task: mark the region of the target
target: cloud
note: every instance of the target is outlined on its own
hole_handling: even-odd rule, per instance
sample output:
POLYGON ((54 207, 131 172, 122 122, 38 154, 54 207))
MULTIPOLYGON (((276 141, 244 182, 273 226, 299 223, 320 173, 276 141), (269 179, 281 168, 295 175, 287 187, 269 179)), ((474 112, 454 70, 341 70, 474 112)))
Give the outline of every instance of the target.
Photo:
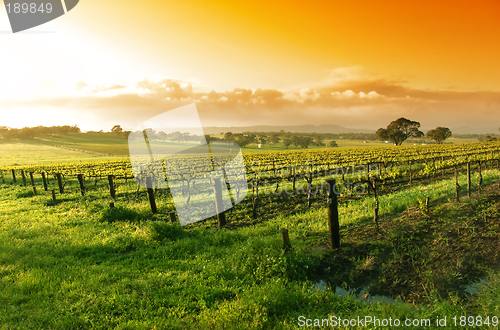
POLYGON ((76 87, 79 94, 71 97, 56 97, 14 101, 0 101, 2 108, 31 107, 50 107, 71 109, 79 113, 101 118, 108 125, 112 122, 132 127, 135 123, 174 108, 193 102, 197 104, 202 122, 208 126, 239 126, 260 124, 279 125, 310 124, 337 124, 351 127, 378 128, 401 116, 421 122, 423 127, 448 126, 491 126, 491 122, 500 121, 500 92, 492 91, 468 91, 428 90, 412 88, 402 81, 364 74, 361 67, 334 69, 326 79, 316 85, 293 91, 282 91, 274 89, 245 89, 237 88, 225 92, 209 91, 200 91, 192 85, 193 81, 183 81, 172 79, 145 79, 129 84, 112 84, 104 86, 91 86, 84 82, 79 82, 76 87))

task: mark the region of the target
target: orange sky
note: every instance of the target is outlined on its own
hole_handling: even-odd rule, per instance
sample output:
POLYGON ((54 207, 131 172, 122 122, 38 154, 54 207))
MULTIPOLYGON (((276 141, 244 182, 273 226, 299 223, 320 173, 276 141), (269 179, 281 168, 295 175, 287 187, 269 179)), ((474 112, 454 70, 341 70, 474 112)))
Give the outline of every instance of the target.
POLYGON ((401 116, 420 121, 423 127, 448 126, 496 126, 500 119, 500 41, 500 2, 496 0, 484 1, 251 1, 147 1, 81 0, 77 7, 65 16, 23 33, 12 35, 3 6, 0 10, 0 112, 5 125, 13 127, 58 124, 77 124, 85 129, 107 129, 115 123, 132 128, 136 122, 183 104, 196 102, 203 124, 214 126, 266 124, 331 124, 375 129, 401 116))

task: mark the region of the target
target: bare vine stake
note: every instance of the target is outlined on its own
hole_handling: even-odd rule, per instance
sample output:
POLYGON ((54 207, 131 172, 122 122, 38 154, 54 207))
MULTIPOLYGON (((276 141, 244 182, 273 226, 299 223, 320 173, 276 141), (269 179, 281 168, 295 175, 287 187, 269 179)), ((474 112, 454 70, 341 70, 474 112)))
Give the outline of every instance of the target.
POLYGON ((334 190, 335 188, 335 179, 326 180, 328 187, 328 223, 330 238, 330 244, 331 248, 340 248, 340 228, 338 214, 338 203, 337 196, 334 190))
POLYGON ((468 162, 467 165, 467 184, 468 196, 470 199, 471 195, 471 175, 470 166, 470 162, 468 162))
POLYGON ((412 182, 412 167, 411 169, 412 164, 411 159, 408 164, 409 164, 409 183, 411 186, 412 182))
POLYGON ((444 180, 445 176, 445 171, 444 160, 444 156, 441 157, 442 167, 442 177, 444 180))
POLYGON ((281 235, 283 242, 283 247, 285 250, 286 251, 290 249, 291 249, 291 245, 289 237, 288 229, 283 228, 283 229, 280 230, 281 235))
POLYGON ((148 199, 150 203, 151 209, 153 214, 157 214, 157 209, 154 195, 154 191, 152 183, 152 178, 148 176, 147 178, 146 176, 146 181, 147 189, 148 199))
MULTIPOLYGON (((108 179, 110 194, 111 198, 116 199, 116 192, 114 182, 114 176, 112 175, 108 175, 108 179)), ((148 188, 148 194, 149 192, 149 188, 152 187, 152 184, 150 181, 151 184, 147 184, 148 188)), ((150 176, 149 179, 151 180, 150 176)))
POLYGON ((459 196, 460 186, 458 182, 458 169, 456 164, 455 166, 455 183, 456 197, 456 201, 459 202, 459 196))
POLYGON ((307 179, 308 192, 307 193, 307 207, 310 207, 311 205, 311 195, 312 177, 312 172, 309 172, 307 179))
POLYGON ((214 181, 215 201, 219 228, 223 228, 226 224, 226 219, 223 205, 222 190, 221 182, 221 178, 215 178, 214 181))
POLYGON ((295 195, 296 181, 296 167, 294 164, 293 168, 293 172, 292 185, 292 190, 295 195))
POLYGON ((14 183, 17 183, 15 172, 14 168, 13 170, 12 168, 12 174, 14 183))
POLYGON ((33 174, 33 172, 31 172, 29 173, 30 177, 30 181, 32 186, 36 185, 35 184, 33 174))
POLYGON ((478 188, 478 192, 480 195, 482 188, 482 180, 483 182, 482 171, 481 160, 479 160, 478 164, 479 166, 478 171, 479 169, 479 175, 478 188))
POLYGON ((429 209, 429 196, 426 196, 426 210, 428 213, 429 209))
POLYGON ((78 174, 77 177, 80 187, 80 190, 83 197, 85 194, 85 186, 83 174, 78 174))
POLYGON ((42 179, 45 192, 46 191, 48 190, 47 182, 47 178, 46 177, 45 172, 42 172, 42 179))
POLYGON ((257 216, 258 199, 259 191, 258 187, 259 185, 259 180, 255 178, 254 177, 253 186, 253 195, 252 214, 253 218, 255 219, 257 216))
POLYGON ((379 203, 377 191, 377 185, 376 178, 373 178, 372 189, 374 193, 375 202, 374 217, 374 223, 376 226, 376 227, 378 231, 378 221, 379 203))
POLYGON ((24 170, 21 170, 22 179, 23 181, 23 185, 26 186, 26 178, 24 170))
POLYGON ((57 173, 56 176, 58 183, 60 194, 64 194, 64 188, 62 180, 62 175, 59 173, 57 173))

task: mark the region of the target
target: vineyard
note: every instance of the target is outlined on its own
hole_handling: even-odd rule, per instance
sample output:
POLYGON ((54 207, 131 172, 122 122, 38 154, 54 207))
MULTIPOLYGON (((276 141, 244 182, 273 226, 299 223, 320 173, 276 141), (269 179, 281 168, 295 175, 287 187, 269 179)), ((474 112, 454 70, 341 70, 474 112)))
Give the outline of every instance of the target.
MULTIPOLYGON (((278 209, 281 214, 286 209, 296 210, 303 208, 324 205, 327 191, 326 179, 336 179, 336 192, 341 202, 351 199, 359 199, 371 194, 379 195, 398 189, 403 185, 456 176, 456 198, 462 189, 458 183, 458 174, 477 170, 481 176, 482 169, 499 168, 500 143, 481 143, 398 147, 349 148, 333 150, 247 153, 243 155, 248 187, 232 187, 233 200, 241 200, 240 191, 249 192, 243 202, 228 213, 231 220, 260 219, 269 217, 278 209)), ((164 173, 149 171, 147 163, 135 177, 130 159, 119 160, 26 166, 13 166, 0 168, 3 182, 14 184, 19 182, 26 186, 28 180, 35 193, 40 192, 40 185, 45 191, 58 190, 60 194, 72 189, 79 190, 83 194, 92 190, 109 190, 113 202, 123 199, 128 201, 137 200, 148 195, 147 189, 141 189, 136 183, 145 183, 148 177, 152 177, 160 212, 171 213, 175 209, 171 193, 168 188, 160 190, 165 179, 164 173)), ((195 181, 210 175, 213 166, 223 169, 223 176, 229 189, 228 176, 232 175, 224 170, 225 159, 214 154, 211 165, 209 159, 195 155, 180 155, 167 165, 163 160, 163 168, 173 167, 168 182, 182 185, 182 194, 188 204, 192 193, 209 193, 213 186, 207 191, 201 192, 195 181)), ((154 205, 153 213, 159 212, 154 205)))
MULTIPOLYGON (((296 329, 298 317, 328 318, 333 314, 347 319, 365 315, 396 319, 414 318, 435 320, 447 316, 464 322, 472 316, 479 317, 487 329, 496 329, 498 316, 500 279, 497 274, 500 263, 499 142, 456 145, 368 148, 243 154, 247 193, 236 206, 223 212, 227 222, 222 228, 216 214, 202 222, 181 227, 178 209, 171 192, 173 182, 181 187, 187 203, 197 203, 199 188, 198 178, 232 178, 232 171, 212 171, 228 161, 219 154, 202 158, 192 167, 195 156, 180 155, 175 163, 162 163, 159 169, 173 166, 167 187, 143 185, 145 180, 160 183, 163 174, 150 170, 145 160, 140 176, 134 177, 131 160, 66 163, 31 166, 8 166, 0 168, 0 201, 3 211, 0 216, 0 324, 13 329, 242 329, 296 329), (338 240, 332 244, 330 228, 333 200, 338 200, 338 240), (487 283, 477 294, 473 295, 477 283, 487 283), (335 180, 336 185, 325 184, 327 180, 335 180)), ((226 182, 235 201, 239 191, 226 182)))

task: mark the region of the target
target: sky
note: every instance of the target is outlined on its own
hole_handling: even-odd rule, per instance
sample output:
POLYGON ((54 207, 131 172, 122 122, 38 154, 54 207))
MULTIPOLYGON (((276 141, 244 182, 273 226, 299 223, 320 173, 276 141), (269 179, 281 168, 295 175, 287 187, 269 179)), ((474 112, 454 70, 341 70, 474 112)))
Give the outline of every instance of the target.
POLYGON ((460 1, 363 1, 236 1, 167 1, 81 0, 73 10, 50 22, 23 32, 12 33, 4 4, 0 6, 0 126, 21 128, 26 126, 77 125, 83 130, 110 130, 115 124, 130 129, 150 118, 181 106, 195 103, 203 126, 222 126, 332 124, 353 128, 377 129, 400 117, 420 122, 423 128, 446 127, 500 127, 500 2, 496 0, 460 1))

